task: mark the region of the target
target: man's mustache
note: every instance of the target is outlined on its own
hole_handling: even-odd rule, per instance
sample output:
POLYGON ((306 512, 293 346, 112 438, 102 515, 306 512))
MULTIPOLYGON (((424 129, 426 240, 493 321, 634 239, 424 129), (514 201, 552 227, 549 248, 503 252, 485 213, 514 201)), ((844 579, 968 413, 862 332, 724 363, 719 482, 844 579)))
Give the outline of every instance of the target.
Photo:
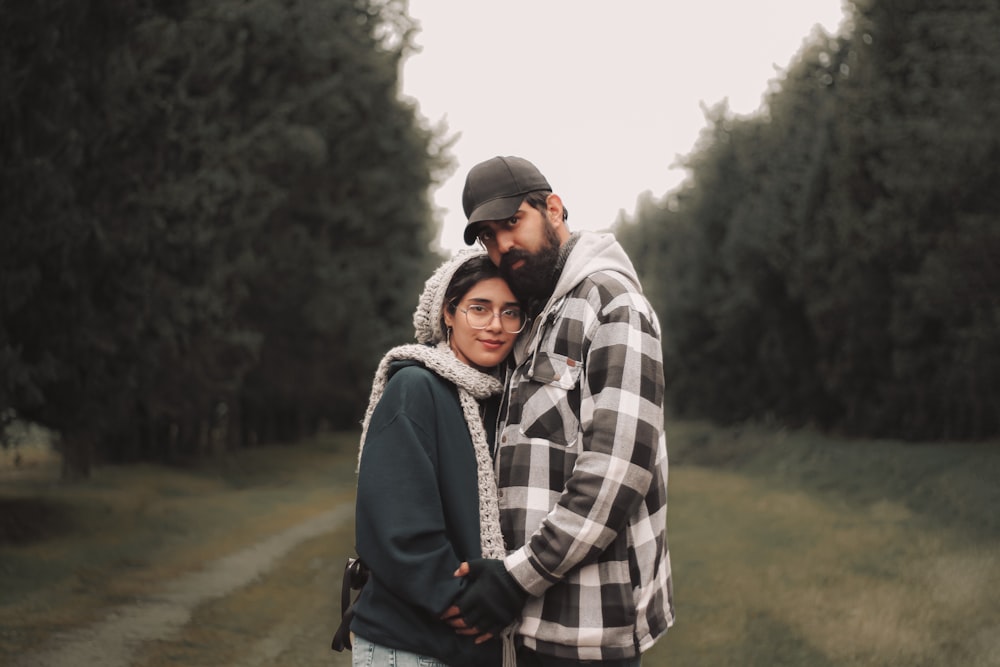
POLYGON ((531 256, 529 252, 519 249, 511 249, 501 257, 499 267, 502 275, 509 276, 513 273, 512 265, 518 261, 523 260, 529 260, 531 256))

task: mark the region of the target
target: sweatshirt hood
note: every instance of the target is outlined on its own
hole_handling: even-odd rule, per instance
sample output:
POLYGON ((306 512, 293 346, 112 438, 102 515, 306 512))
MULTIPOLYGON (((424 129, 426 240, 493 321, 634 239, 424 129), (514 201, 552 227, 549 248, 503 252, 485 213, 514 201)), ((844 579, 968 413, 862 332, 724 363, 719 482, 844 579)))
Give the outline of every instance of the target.
POLYGON ((514 349, 514 358, 517 363, 521 363, 532 348, 540 343, 540 339, 536 334, 536 329, 562 301, 565 296, 591 275, 598 272, 616 272, 632 283, 638 292, 642 292, 636 271, 624 250, 617 241, 613 234, 592 232, 576 232, 567 243, 572 243, 552 295, 547 301, 535 319, 529 332, 518 339, 514 349))
POLYGON ((623 275, 641 292, 641 288, 636 271, 629 258, 612 233, 578 232, 575 244, 567 258, 551 297, 546 305, 545 310, 568 293, 591 274, 603 271, 614 271, 623 275))

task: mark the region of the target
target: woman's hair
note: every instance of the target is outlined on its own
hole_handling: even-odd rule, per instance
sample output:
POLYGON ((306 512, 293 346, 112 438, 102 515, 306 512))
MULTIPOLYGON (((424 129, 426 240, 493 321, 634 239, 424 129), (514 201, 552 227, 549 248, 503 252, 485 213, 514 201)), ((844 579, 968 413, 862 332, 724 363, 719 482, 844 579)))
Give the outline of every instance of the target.
MULTIPOLYGON (((526 203, 542 213, 543 219, 547 219, 547 199, 552 191, 534 191, 526 194, 524 201, 526 203)), ((563 205, 563 221, 568 221, 568 209, 563 205)))
MULTIPOLYGON (((445 307, 449 313, 454 314, 458 304, 473 286, 484 280, 501 277, 498 267, 491 261, 487 255, 477 255, 464 263, 456 270, 445 292, 445 307)), ((443 322, 443 312, 442 315, 442 330, 448 329, 443 322)))

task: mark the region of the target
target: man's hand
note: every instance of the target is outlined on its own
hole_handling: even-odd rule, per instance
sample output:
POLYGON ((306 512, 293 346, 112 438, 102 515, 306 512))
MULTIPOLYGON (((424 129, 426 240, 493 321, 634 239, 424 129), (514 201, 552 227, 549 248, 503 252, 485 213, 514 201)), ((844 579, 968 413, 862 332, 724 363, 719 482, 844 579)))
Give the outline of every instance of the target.
POLYGON ((481 643, 496 635, 520 614, 528 595, 510 575, 501 560, 489 559, 475 559, 462 564, 454 575, 468 577, 468 583, 442 617, 455 629, 458 634, 476 636, 475 643, 481 643))

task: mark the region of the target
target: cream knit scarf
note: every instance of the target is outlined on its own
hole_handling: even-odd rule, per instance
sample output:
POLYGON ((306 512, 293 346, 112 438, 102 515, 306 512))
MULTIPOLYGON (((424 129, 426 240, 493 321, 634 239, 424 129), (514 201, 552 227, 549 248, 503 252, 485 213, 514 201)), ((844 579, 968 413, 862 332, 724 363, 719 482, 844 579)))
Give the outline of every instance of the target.
POLYGON ((445 341, 434 346, 415 344, 401 345, 388 351, 381 361, 376 372, 364 421, 359 454, 359 461, 372 414, 384 391, 389 375, 390 364, 395 361, 410 360, 418 362, 440 377, 456 385, 465 420, 472 440, 477 465, 481 548, 483 558, 503 559, 506 554, 500 526, 496 482, 493 469, 493 464, 477 400, 485 399, 502 391, 502 382, 491 376, 481 372, 457 359, 445 341))

